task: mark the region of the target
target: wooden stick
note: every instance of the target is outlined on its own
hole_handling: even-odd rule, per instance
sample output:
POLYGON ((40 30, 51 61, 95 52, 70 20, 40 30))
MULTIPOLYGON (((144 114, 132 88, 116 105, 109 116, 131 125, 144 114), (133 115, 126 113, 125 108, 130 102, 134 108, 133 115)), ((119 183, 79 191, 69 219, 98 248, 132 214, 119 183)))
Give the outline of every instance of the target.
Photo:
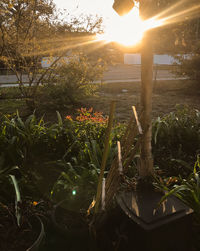
POLYGON ((136 144, 132 151, 130 156, 126 162, 125 161, 124 168, 124 173, 127 172, 128 167, 133 159, 135 155, 141 146, 142 140, 144 136, 145 138, 145 136, 147 132, 149 127, 147 127, 144 131, 144 132, 141 136, 140 134, 140 138, 138 139, 136 144))
POLYGON ((124 145, 127 140, 127 138, 131 128, 134 124, 133 121, 134 123, 134 115, 133 117, 132 115, 130 119, 127 127, 124 135, 122 138, 121 143, 122 141, 122 145, 124 145))
POLYGON ((104 150, 101 164, 101 168, 100 173, 97 190, 96 199, 95 210, 95 214, 98 213, 99 207, 100 202, 101 198, 102 182, 104 174, 106 164, 109 148, 109 142, 112 128, 114 117, 114 113, 115 109, 116 101, 113 101, 111 102, 110 111, 108 125, 105 138, 104 150))
POLYGON ((139 134, 140 134, 144 133, 142 132, 142 128, 140 122, 138 118, 137 112, 135 106, 132 106, 133 111, 135 118, 138 129, 139 134))
POLYGON ((119 174, 122 174, 123 172, 122 162, 121 149, 120 141, 117 141, 118 153, 118 166, 119 174))
POLYGON ((105 210, 105 178, 103 178, 102 185, 102 210, 105 210))
POLYGON ((126 173, 129 166, 131 162, 135 156, 135 155, 139 149, 139 148, 141 144, 141 137, 140 137, 137 142, 131 153, 130 157, 125 161, 124 166, 124 173, 126 173))
POLYGON ((124 151, 123 154, 123 159, 126 159, 130 151, 133 144, 134 139, 137 135, 137 129, 135 125, 132 131, 129 135, 128 142, 127 140, 126 145, 123 146, 124 151))
POLYGON ((115 158, 111 166, 111 169, 110 169, 106 179, 106 187, 108 183, 109 185, 110 180, 111 180, 113 175, 115 172, 117 166, 118 160, 117 162, 117 158, 115 158))

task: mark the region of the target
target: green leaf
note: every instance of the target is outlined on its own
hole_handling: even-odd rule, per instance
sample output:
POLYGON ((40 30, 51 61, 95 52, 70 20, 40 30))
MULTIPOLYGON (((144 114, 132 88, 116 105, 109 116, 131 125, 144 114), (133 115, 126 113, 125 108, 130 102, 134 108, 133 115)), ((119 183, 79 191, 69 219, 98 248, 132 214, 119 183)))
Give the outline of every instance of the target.
POLYGON ((190 171, 191 171, 191 166, 185 161, 178 159, 171 159, 171 161, 176 162, 180 164, 190 171))
POLYGON ((59 112, 57 111, 56 110, 58 122, 58 124, 61 128, 63 125, 63 121, 59 112))
POLYGON ((31 127, 31 123, 34 122, 35 118, 35 117, 34 113, 33 115, 31 115, 26 119, 25 124, 25 128, 30 128, 31 127))
POLYGON ((24 123, 20 117, 18 111, 17 112, 17 122, 18 122, 20 127, 23 129, 25 128, 25 124, 24 123))
POLYGON ((20 169, 16 166, 12 166, 14 167, 8 167, 2 170, 0 170, 0 179, 4 176, 6 176, 10 174, 13 170, 20 169))
POLYGON ((175 195, 181 191, 188 190, 188 188, 186 186, 182 185, 181 186, 177 186, 173 189, 171 190, 162 197, 159 203, 159 205, 163 203, 161 202, 163 202, 171 195, 175 195))
POLYGON ((15 215, 17 220, 17 224, 20 228, 21 222, 21 216, 20 209, 19 205, 21 204, 21 196, 17 180, 15 176, 13 175, 9 175, 14 186, 16 196, 15 205, 15 215))

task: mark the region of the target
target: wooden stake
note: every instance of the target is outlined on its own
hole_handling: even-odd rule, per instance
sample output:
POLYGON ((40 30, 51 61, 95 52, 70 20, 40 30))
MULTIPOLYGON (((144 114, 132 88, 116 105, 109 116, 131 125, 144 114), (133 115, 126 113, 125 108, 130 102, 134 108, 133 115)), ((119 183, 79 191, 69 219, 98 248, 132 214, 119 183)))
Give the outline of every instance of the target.
POLYGON ((142 134, 142 128, 138 118, 137 112, 135 106, 132 106, 133 111, 135 118, 138 129, 139 134, 142 134))
POLYGON ((123 172, 122 160, 121 151, 121 146, 119 141, 117 141, 118 153, 118 166, 119 174, 122 174, 123 172))
POLYGON ((114 116, 115 107, 116 105, 116 101, 113 101, 111 102, 110 111, 108 125, 105 138, 104 150, 101 164, 101 168, 100 173, 97 190, 96 199, 95 210, 95 214, 98 213, 100 201, 101 200, 102 184, 103 179, 104 175, 104 171, 105 171, 106 164, 109 148, 109 142, 112 128, 114 116))

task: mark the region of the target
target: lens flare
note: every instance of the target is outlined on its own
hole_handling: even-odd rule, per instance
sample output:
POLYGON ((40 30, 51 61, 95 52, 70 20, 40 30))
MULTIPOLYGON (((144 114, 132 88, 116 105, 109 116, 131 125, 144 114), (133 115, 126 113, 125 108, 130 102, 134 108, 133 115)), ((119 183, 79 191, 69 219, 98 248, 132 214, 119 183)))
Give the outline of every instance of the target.
POLYGON ((78 192, 74 189, 73 191, 72 189, 72 195, 74 195, 74 197, 77 193, 78 192))
POLYGON ((137 45, 142 39, 145 31, 158 27, 180 22, 197 17, 199 14, 200 8, 200 4, 193 4, 189 5, 185 6, 186 1, 180 1, 159 13, 155 16, 147 20, 143 21, 140 19, 139 12, 139 6, 134 7, 130 13, 125 16, 121 17, 117 16, 105 24, 106 28, 105 33, 97 36, 97 40, 101 40, 105 42, 117 42, 126 46, 130 46, 137 45))
POLYGON ((113 41, 129 46, 139 43, 142 38, 144 30, 144 24, 140 18, 139 16, 139 12, 138 8, 134 8, 131 12, 126 15, 122 17, 117 16, 111 20, 108 21, 106 25, 106 29, 104 34, 98 36, 97 38, 100 40, 104 40, 108 42, 113 42, 113 41))
POLYGON ((138 7, 134 7, 132 11, 128 14, 126 16, 120 17, 118 17, 118 16, 109 21, 106 26, 106 30, 104 34, 98 35, 97 34, 97 39, 99 40, 103 40, 109 42, 117 42, 126 46, 130 46, 138 44, 142 39, 143 37, 144 32, 149 29, 157 27, 163 24, 161 20, 151 19, 146 21, 142 21, 139 15, 139 9, 138 7))

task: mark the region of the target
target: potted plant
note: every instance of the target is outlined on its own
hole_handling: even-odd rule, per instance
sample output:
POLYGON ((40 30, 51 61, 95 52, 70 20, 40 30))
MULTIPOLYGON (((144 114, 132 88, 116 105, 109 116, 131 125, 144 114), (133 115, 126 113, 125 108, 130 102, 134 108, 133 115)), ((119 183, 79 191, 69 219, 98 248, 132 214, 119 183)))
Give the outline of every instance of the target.
MULTIPOLYGON (((117 194, 117 200, 118 204, 127 217, 123 218, 118 229, 118 239, 123 236, 127 241, 117 246, 116 250, 131 250, 133 249, 146 251, 151 250, 155 251, 160 250, 188 250, 188 238, 182 238, 182 236, 188 236, 187 230, 184 232, 184 224, 188 226, 188 215, 192 213, 191 209, 176 198, 171 197, 158 207, 160 201, 163 195, 162 193, 158 193, 153 187, 152 182, 155 175, 153 165, 153 161, 151 149, 152 131, 152 125, 151 116, 152 110, 153 64, 153 51, 151 31, 147 31, 144 35, 142 43, 141 56, 141 96, 140 105, 142 113, 141 122, 143 136, 141 137, 140 148, 140 156, 137 167, 139 176, 134 189, 117 194), (180 235, 176 235, 179 231, 180 235), (164 242, 166 246, 162 246, 164 242)), ((152 1, 145 0, 140 2, 140 16, 144 19, 150 18, 152 13, 152 1)), ((120 1, 120 6, 118 3, 119 1, 115 0, 114 8, 119 14, 127 4, 125 0, 120 1), (115 7, 118 6, 120 11, 115 7)), ((119 184, 120 175, 114 177, 114 174, 110 184, 116 183, 119 184)), ((108 197, 108 192, 112 189, 105 184, 105 197, 108 197)), ((122 167, 119 173, 123 174, 122 167)), ((107 185, 109 182, 109 178, 107 177, 107 185)), ((103 193, 99 188, 99 194, 103 193)))
POLYGON ((4 182, 10 178, 10 182, 14 188, 15 194, 15 203, 9 202, 5 203, 6 200, 9 201, 9 199, 3 198, 1 197, 2 202, 0 202, 0 237, 1 241, 0 244, 0 250, 5 251, 19 250, 34 251, 39 250, 40 245, 41 245, 45 235, 44 230, 44 226, 41 220, 37 214, 37 202, 32 202, 29 200, 22 200, 18 184, 16 177, 13 173, 18 172, 18 167, 10 167, 12 168, 7 168, 0 171, 0 180, 4 182))

